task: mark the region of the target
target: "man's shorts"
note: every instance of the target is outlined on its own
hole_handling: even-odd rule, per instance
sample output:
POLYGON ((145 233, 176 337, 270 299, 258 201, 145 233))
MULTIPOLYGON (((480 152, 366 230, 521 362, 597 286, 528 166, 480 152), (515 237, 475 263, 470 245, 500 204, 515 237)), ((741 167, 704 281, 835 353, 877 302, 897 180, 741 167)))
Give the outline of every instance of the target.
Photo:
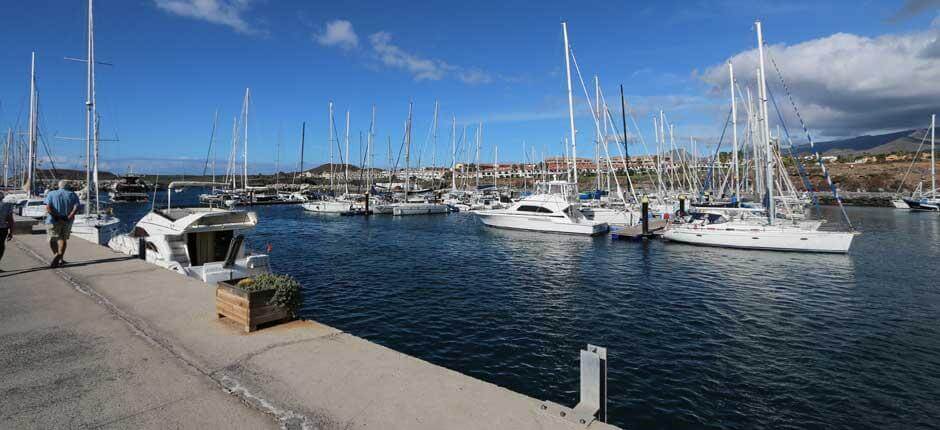
POLYGON ((47 231, 50 240, 68 240, 70 236, 72 225, 72 221, 59 221, 52 224, 47 231))

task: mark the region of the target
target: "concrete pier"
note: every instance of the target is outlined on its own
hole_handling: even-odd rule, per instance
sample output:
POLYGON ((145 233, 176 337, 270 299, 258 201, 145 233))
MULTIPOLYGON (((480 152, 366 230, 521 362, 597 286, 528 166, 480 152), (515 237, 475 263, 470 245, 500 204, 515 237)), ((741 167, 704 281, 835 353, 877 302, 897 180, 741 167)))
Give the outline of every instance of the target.
POLYGON ((121 428, 224 428, 493 429, 614 429, 598 421, 585 428, 540 410, 540 401, 386 348, 314 321, 297 321, 247 334, 223 319, 216 319, 213 287, 81 240, 70 240, 66 268, 47 269, 50 252, 44 235, 19 235, 7 248, 0 272, 0 428, 116 427, 121 428))

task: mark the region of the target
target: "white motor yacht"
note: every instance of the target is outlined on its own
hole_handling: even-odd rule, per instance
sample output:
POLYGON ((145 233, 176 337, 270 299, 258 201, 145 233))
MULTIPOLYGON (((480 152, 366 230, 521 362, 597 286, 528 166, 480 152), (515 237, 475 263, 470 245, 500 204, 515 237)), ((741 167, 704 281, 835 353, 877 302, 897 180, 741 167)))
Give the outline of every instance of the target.
POLYGON ((605 222, 588 220, 577 206, 569 201, 565 192, 569 184, 561 181, 552 181, 549 185, 549 191, 554 190, 558 186, 560 192, 548 192, 535 194, 524 198, 505 209, 486 210, 474 212, 486 226, 501 228, 556 233, 591 235, 603 234, 609 230, 609 225, 605 222))
MULTIPOLYGON (((211 284, 224 280, 232 280, 270 272, 269 257, 265 254, 250 254, 244 243, 244 233, 258 225, 257 213, 217 208, 171 208, 169 197, 173 193, 169 191, 167 209, 154 210, 138 221, 131 233, 116 236, 108 242, 108 246, 116 251, 130 255, 140 255, 140 246, 144 247, 146 261, 211 284)), ((212 183, 193 183, 187 185, 216 185, 212 183)), ((177 184, 171 183, 167 189, 175 188, 177 184)))

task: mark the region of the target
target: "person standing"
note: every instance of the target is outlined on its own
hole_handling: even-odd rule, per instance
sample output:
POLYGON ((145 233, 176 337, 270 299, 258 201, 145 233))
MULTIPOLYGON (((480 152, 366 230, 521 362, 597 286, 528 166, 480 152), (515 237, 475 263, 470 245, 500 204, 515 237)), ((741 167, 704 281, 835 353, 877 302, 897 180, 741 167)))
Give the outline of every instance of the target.
POLYGON ((70 189, 69 182, 61 179, 58 184, 58 189, 47 194, 44 201, 47 211, 46 223, 50 225, 48 232, 50 248, 54 255, 50 267, 57 267, 66 263, 64 257, 74 218, 79 209, 80 203, 78 196, 70 189))
MULTIPOLYGON (((14 220, 13 215, 13 203, 3 203, 4 193, 0 191, 0 260, 1 262, 5 251, 5 242, 13 239, 14 220)), ((1 268, 0 272, 4 272, 1 268)))

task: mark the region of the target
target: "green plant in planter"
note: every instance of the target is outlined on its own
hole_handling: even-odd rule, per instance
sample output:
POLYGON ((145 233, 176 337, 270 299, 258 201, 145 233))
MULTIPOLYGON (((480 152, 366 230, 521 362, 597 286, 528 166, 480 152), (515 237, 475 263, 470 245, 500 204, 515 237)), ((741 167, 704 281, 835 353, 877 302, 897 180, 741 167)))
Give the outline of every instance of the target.
POLYGON ((275 290, 274 294, 269 301, 268 304, 286 309, 294 318, 302 303, 302 295, 299 283, 295 279, 288 275, 262 274, 253 278, 245 279, 239 282, 237 286, 249 292, 268 290, 275 290))

